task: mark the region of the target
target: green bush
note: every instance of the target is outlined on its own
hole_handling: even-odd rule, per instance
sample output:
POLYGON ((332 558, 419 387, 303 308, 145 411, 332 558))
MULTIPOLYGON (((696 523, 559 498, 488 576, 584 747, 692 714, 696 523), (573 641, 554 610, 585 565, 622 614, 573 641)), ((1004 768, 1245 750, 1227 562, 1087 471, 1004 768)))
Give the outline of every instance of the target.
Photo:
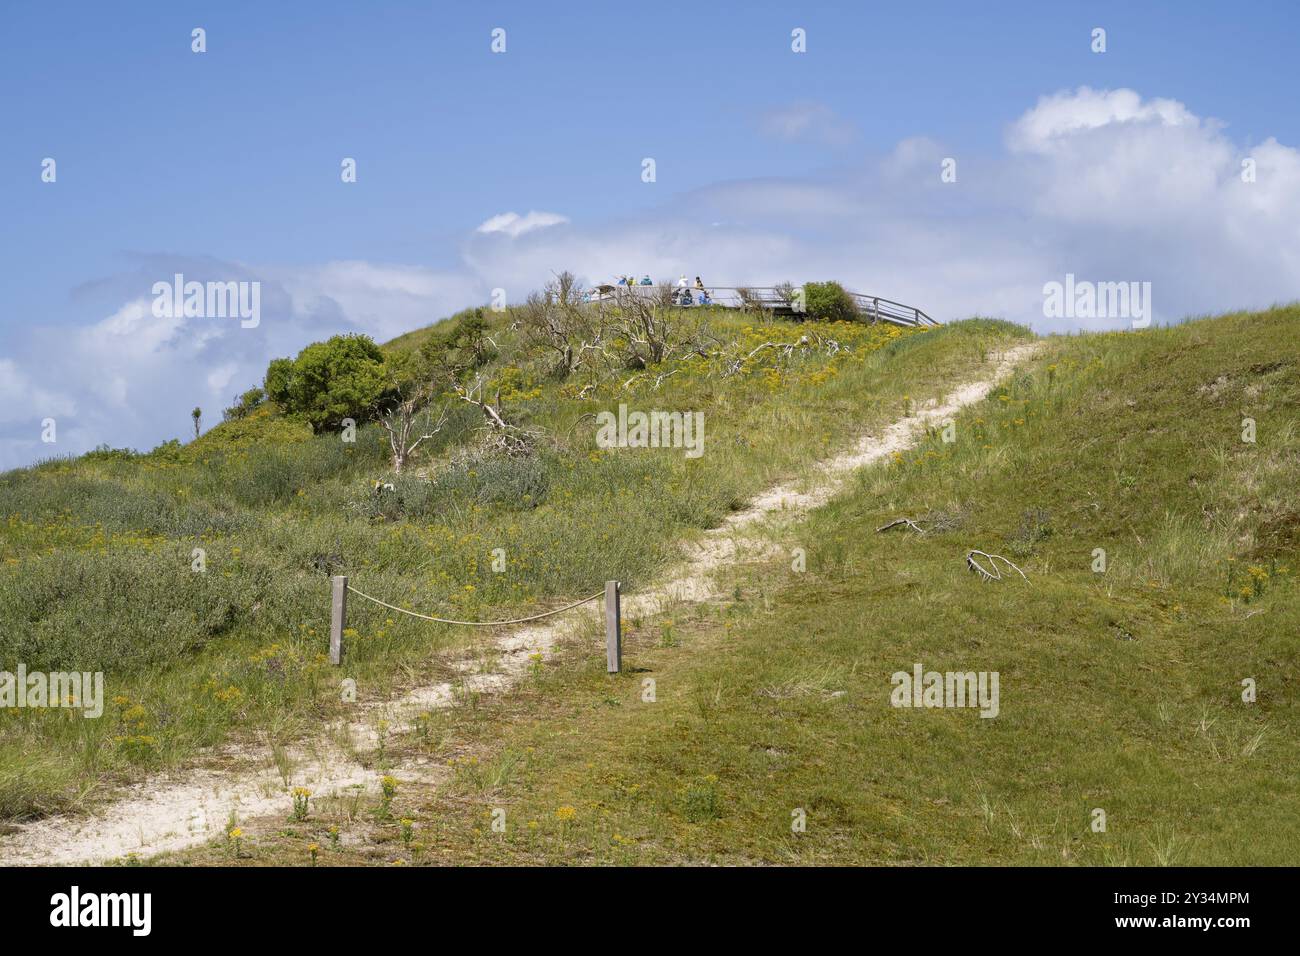
POLYGON ((855 321, 860 317, 854 298, 836 281, 807 283, 804 286, 806 317, 818 321, 855 321))
POLYGON ((345 418, 359 419, 378 402, 385 390, 384 357, 379 347, 366 335, 336 335, 325 341, 307 345, 294 360, 276 359, 270 363, 265 380, 265 393, 289 413, 302 416, 317 431, 339 424, 345 418))
POLYGON ((129 462, 139 457, 139 453, 129 448, 115 449, 106 444, 102 444, 82 455, 81 460, 89 462, 129 462))
POLYGON ((270 362, 264 380, 264 390, 268 399, 284 408, 288 406, 290 399, 290 382, 293 374, 294 360, 289 358, 277 358, 270 362))
POLYGON ((223 411, 223 420, 228 421, 242 419, 262 404, 266 398, 266 393, 262 387, 254 387, 237 396, 234 404, 223 411))

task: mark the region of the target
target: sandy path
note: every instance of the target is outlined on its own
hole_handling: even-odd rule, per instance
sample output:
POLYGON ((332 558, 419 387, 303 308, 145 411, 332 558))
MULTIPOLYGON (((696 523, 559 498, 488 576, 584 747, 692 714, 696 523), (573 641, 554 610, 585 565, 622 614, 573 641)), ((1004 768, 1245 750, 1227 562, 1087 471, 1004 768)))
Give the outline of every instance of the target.
MULTIPOLYGON (((120 796, 87 816, 56 816, 26 824, 0 839, 0 866, 94 863, 136 853, 142 857, 197 845, 223 833, 232 811, 244 822, 270 815, 283 822, 291 806, 289 790, 300 785, 312 791, 314 799, 376 787, 378 773, 361 765, 354 755, 377 747, 379 721, 388 721, 389 734, 402 733, 419 713, 453 706, 464 692, 498 692, 510 688, 528 669, 534 654, 548 655, 559 640, 583 628, 598 629, 603 604, 596 602, 540 625, 506 631, 494 641, 495 660, 491 669, 475 673, 473 661, 465 661, 461 680, 420 687, 389 703, 358 705, 358 716, 321 739, 291 750, 287 782, 269 749, 259 752, 223 749, 221 766, 161 776, 126 789, 120 796)), ((864 436, 852 451, 817 464, 807 481, 770 488, 699 539, 670 578, 647 591, 623 596, 624 617, 647 617, 677 603, 697 603, 718 598, 713 572, 733 561, 741 547, 763 547, 757 525, 774 520, 792 520, 834 497, 853 471, 907 448, 928 425, 944 421, 983 397, 1038 345, 1031 343, 1002 353, 992 375, 968 383, 878 432, 864 436)), ((441 765, 426 761, 402 763, 390 772, 403 782, 436 783, 448 772, 441 765)))

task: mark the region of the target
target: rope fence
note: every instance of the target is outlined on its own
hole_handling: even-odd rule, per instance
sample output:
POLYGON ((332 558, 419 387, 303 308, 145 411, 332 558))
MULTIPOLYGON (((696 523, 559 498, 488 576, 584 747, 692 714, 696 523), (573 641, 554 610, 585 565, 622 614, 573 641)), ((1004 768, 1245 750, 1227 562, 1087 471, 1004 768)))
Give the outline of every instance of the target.
POLYGON ((346 626, 346 609, 348 592, 390 610, 427 621, 456 626, 483 627, 497 627, 523 624, 554 616, 595 601, 603 595, 606 600, 605 614, 608 673, 615 673, 621 671, 621 583, 616 581, 606 581, 605 590, 561 607, 530 616, 494 621, 468 621, 442 618, 424 614, 394 605, 361 591, 350 584, 347 577, 340 575, 331 577, 332 593, 330 635, 330 662, 336 666, 341 665, 343 654, 343 632, 346 626))

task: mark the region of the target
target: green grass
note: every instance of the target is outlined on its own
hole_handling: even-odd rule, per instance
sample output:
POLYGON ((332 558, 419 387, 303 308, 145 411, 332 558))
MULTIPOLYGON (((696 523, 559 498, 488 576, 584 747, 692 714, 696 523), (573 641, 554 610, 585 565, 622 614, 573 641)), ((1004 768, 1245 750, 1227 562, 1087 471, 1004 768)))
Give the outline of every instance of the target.
MULTIPOLYGON (((1025 336, 1023 330, 981 325, 910 334, 888 327, 771 323, 717 311, 708 318, 715 358, 690 357, 609 378, 580 397, 577 383, 557 381, 513 336, 509 314, 495 318, 500 357, 487 372, 512 417, 545 435, 533 460, 504 460, 478 450, 476 410, 465 404, 380 506, 372 482, 388 477, 384 434, 368 424, 351 445, 266 411, 220 426, 187 446, 165 445, 153 453, 99 452, 0 475, 0 667, 104 672, 110 704, 102 720, 85 721, 64 711, 0 711, 0 819, 15 820, 84 805, 105 796, 116 785, 189 762, 214 745, 245 738, 282 746, 342 713, 335 672, 326 663, 329 573, 346 573, 365 591, 425 612, 484 620, 587 596, 613 576, 633 587, 652 578, 676 552, 677 540, 715 524, 753 494, 852 440, 859 428, 898 416, 901 394, 938 394, 949 380, 981 368, 991 348, 1025 336), (634 408, 706 411, 706 454, 692 461, 677 450, 598 450, 590 415, 621 402, 634 408), (832 355, 824 348, 782 359, 769 348, 728 374, 728 363, 767 339, 793 343, 809 332, 851 346, 832 355), (490 570, 496 548, 507 553, 507 572, 490 570), (206 570, 195 573, 198 548, 206 570)), ((478 639, 353 601, 348 669, 368 701, 444 671, 439 653, 478 639)))
MULTIPOLYGON (((733 601, 628 623, 627 671, 610 678, 591 646, 571 646, 515 692, 437 716, 435 730, 402 746, 452 764, 453 778, 435 792, 399 793, 395 813, 413 818, 421 847, 413 853, 393 838, 394 829, 330 807, 313 826, 338 825, 361 843, 324 852, 321 863, 729 863, 1294 865, 1300 857, 1300 723, 1295 692, 1300 675, 1300 602, 1294 580, 1300 529, 1295 489, 1300 481, 1300 308, 1290 307, 1135 333, 1052 338, 1021 375, 958 419, 954 443, 938 434, 895 460, 859 473, 851 490, 785 533, 784 545, 808 550, 807 572, 795 573, 784 555, 729 570, 733 601), (890 675, 919 663, 936 671, 998 671, 1001 713, 984 720, 974 710, 894 708, 890 675), (981 582, 963 563, 971 547, 1008 556, 1031 581, 981 582), (900 514, 914 517, 929 533, 874 530, 900 514), (493 807, 507 813, 504 835, 488 826, 493 807), (1257 441, 1242 442, 1243 418, 1256 420, 1257 441), (1258 685, 1257 702, 1242 701, 1247 677, 1258 685), (1096 809, 1106 812, 1105 833, 1091 827, 1096 809), (1106 551, 1106 571, 1094 571, 1097 548, 1106 551), (655 682, 655 702, 642 698, 647 678, 655 682)), ((892 350, 888 371, 952 360, 969 329, 903 339, 892 350)), ((320 836, 310 827, 258 840, 252 863, 303 863, 303 844, 320 836)), ((221 862, 221 851, 207 847, 179 857, 185 863, 221 862)))

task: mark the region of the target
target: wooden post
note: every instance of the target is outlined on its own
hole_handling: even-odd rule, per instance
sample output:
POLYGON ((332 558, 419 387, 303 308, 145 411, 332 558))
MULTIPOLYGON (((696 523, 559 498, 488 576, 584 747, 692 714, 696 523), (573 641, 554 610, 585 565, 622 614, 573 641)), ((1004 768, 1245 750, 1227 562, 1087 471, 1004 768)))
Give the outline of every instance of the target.
POLYGON ((347 595, 347 576, 333 576, 331 580, 332 584, 332 591, 329 656, 331 664, 337 666, 341 664, 343 653, 343 631, 345 627, 347 595))
POLYGON ((873 324, 878 323, 880 317, 879 298, 875 297, 873 301, 874 307, 874 311, 873 324))
POLYGON ((607 673, 618 673, 621 669, 621 616, 620 583, 612 580, 606 582, 605 595, 605 608, 607 659, 607 673))

